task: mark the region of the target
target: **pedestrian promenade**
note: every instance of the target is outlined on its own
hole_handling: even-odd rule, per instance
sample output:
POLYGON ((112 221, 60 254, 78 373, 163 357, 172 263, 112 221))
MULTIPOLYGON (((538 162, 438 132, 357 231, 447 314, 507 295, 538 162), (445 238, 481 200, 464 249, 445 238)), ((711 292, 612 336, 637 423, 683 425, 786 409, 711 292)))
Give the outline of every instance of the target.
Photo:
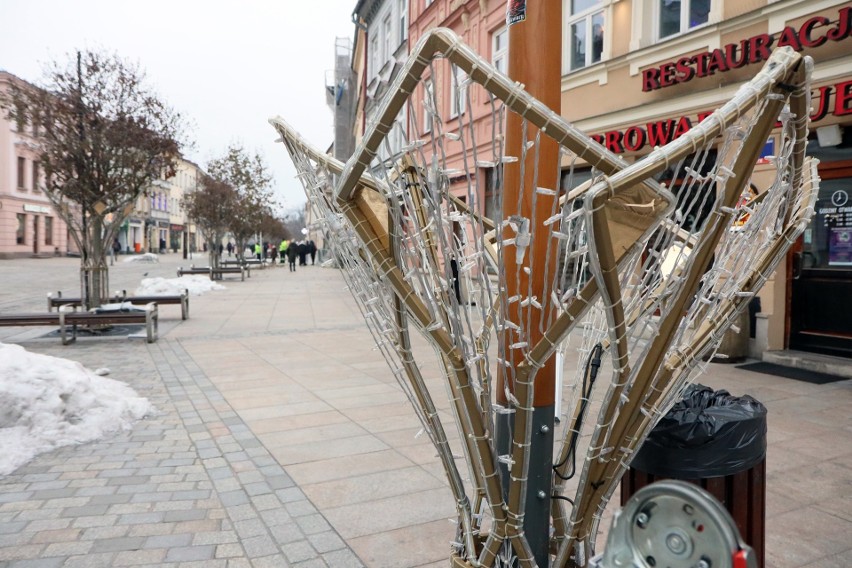
MULTIPOLYGON (((190 319, 182 322, 178 310, 161 309, 160 340, 153 344, 122 338, 84 338, 64 348, 56 337, 44 338, 47 329, 0 328, 0 341, 21 344, 30 351, 78 360, 89 368, 109 367, 110 377, 128 383, 157 407, 159 413, 108 439, 42 454, 9 476, 0 477, 0 567, 105 566, 246 567, 447 567, 454 506, 435 453, 380 355, 338 270, 308 266, 291 273, 284 267, 254 271, 247 281, 225 280, 226 289, 191 298, 190 319)), ((738 394, 750 393, 769 407, 769 449, 767 463, 767 566, 836 568, 852 566, 852 380, 818 385, 743 371, 729 365, 711 365, 702 383, 738 394)), ((76 293, 79 286, 78 259, 0 260, 0 311, 44 310, 46 292, 76 293)), ((153 264, 117 262, 110 272, 110 289, 135 289, 144 274, 172 278, 179 265, 207 264, 199 254, 191 261, 167 254, 153 264)))

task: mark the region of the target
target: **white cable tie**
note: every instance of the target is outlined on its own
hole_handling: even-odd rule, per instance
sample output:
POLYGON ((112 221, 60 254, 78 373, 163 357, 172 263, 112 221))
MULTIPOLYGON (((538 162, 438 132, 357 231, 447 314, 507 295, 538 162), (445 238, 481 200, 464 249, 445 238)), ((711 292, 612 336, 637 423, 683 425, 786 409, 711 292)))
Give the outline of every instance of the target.
POLYGON ((552 216, 543 222, 544 227, 545 226, 549 226, 563 219, 563 214, 559 213, 552 216))
POLYGON ((507 298, 507 303, 511 304, 517 302, 521 300, 521 296, 516 294, 507 298))
POLYGON ((542 187, 537 187, 536 189, 536 193, 542 195, 552 196, 556 196, 558 194, 555 190, 542 187))
POLYGON ((418 430, 418 432, 414 435, 414 439, 419 439, 425 432, 425 428, 422 428, 418 430))
POLYGON ((461 139, 460 138, 459 134, 455 133, 448 132, 443 135, 448 139, 453 141, 457 141, 461 139))
POLYGON ((498 461, 501 463, 509 465, 513 465, 514 464, 514 460, 512 458, 510 454, 504 454, 498 456, 498 461))
POLYGON ((518 157, 508 155, 504 155, 501 159, 501 163, 513 163, 518 161, 518 157))
POLYGON ((510 345, 509 347, 512 349, 520 349, 528 347, 528 342, 524 341, 520 341, 522 342, 517 342, 510 345))

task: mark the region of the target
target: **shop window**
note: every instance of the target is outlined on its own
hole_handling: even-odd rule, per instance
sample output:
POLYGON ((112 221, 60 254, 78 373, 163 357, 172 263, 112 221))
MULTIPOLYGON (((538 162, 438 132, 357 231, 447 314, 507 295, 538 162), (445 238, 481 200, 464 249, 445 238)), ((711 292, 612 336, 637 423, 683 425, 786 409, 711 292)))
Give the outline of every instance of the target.
POLYGON ((508 55, 509 39, 508 28, 505 27, 492 33, 492 56, 491 61, 495 68, 502 73, 508 75, 508 55))
POLYGON ((566 51, 565 59, 567 66, 567 71, 573 71, 600 62, 603 56, 605 23, 605 0, 566 0, 565 7, 567 16, 564 29, 567 36, 564 43, 566 51))
POLYGON ((53 245, 53 218, 47 215, 44 219, 44 230, 45 234, 44 239, 44 245, 53 245))
POLYGON ((25 179, 26 159, 23 157, 17 157, 17 187, 20 191, 25 189, 25 179))
POLYGON ((686 32, 695 27, 708 23, 711 5, 711 0, 657 0, 659 35, 660 40, 677 34, 686 32))
POLYGON ((27 244, 25 241, 26 215, 20 213, 16 215, 17 219, 16 244, 21 245, 27 244))

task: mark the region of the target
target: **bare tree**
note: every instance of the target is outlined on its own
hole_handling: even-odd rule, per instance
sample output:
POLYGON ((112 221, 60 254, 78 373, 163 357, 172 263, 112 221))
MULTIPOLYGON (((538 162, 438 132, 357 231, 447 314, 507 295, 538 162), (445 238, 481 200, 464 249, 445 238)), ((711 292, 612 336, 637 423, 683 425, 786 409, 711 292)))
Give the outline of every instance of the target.
POLYGON ((194 221, 206 242, 213 244, 208 247, 210 266, 217 267, 219 263, 218 246, 227 231, 237 200, 237 194, 233 187, 226 183, 205 174, 200 177, 198 188, 184 196, 183 203, 188 216, 194 221))
POLYGON ((269 214, 274 204, 274 197, 271 189, 272 177, 262 157, 258 154, 250 155, 241 145, 231 144, 224 155, 209 162, 207 168, 208 174, 213 178, 227 184, 235 190, 237 197, 233 205, 228 228, 235 238, 238 258, 242 258, 242 254, 251 238, 261 231, 260 224, 265 214, 269 214))
POLYGON ((124 220, 131 212, 137 199, 155 179, 174 176, 183 130, 181 117, 144 85, 144 74, 137 65, 129 63, 115 55, 96 51, 83 51, 65 63, 53 62, 45 66, 41 85, 34 86, 22 81, 16 82, 0 102, 10 119, 20 124, 30 123, 38 133, 38 158, 45 175, 44 191, 69 229, 70 234, 81 253, 81 294, 84 304, 89 307, 100 305, 109 291, 107 254, 124 220))

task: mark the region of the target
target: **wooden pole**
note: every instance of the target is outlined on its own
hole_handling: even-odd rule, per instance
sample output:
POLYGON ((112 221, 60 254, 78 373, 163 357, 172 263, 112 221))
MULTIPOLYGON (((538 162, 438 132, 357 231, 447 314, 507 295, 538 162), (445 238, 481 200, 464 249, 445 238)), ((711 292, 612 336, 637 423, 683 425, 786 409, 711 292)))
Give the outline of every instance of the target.
MULTIPOLYGON (((511 432, 504 421, 496 424, 497 441, 502 453, 509 447, 511 438, 532 427, 525 491, 516 482, 510 490, 508 471, 504 471, 504 489, 508 493, 510 509, 518 508, 523 517, 523 529, 539 567, 549 566, 549 519, 552 488, 553 432, 555 400, 555 357, 551 356, 532 377, 534 388, 528 382, 530 368, 522 366, 525 350, 509 348, 511 344, 521 341, 533 346, 541 339, 550 301, 544 277, 552 278, 556 267, 556 254, 548 255, 547 229, 542 223, 553 214, 558 196, 535 194, 536 186, 556 190, 559 170, 559 146, 554 140, 542 133, 538 143, 525 154, 526 141, 536 141, 539 130, 529 123, 524 124, 519 114, 508 113, 506 132, 506 155, 519 158, 517 162, 509 162, 504 165, 503 221, 514 215, 529 220, 530 244, 522 259, 516 258, 516 246, 504 249, 506 296, 537 297, 542 309, 516 302, 510 303, 505 317, 526 331, 526 336, 520 337, 513 333, 505 333, 503 341, 504 351, 516 372, 507 385, 497 382, 497 401, 509 406, 505 390, 506 385, 518 402, 511 432)), ((523 84, 527 92, 558 114, 561 109, 562 0, 537 0, 528 2, 525 20, 511 24, 509 30, 509 75, 512 80, 523 84)), ((504 226, 502 239, 513 239, 517 232, 504 226)), ((516 442, 512 447, 512 454, 522 452, 516 442)))

